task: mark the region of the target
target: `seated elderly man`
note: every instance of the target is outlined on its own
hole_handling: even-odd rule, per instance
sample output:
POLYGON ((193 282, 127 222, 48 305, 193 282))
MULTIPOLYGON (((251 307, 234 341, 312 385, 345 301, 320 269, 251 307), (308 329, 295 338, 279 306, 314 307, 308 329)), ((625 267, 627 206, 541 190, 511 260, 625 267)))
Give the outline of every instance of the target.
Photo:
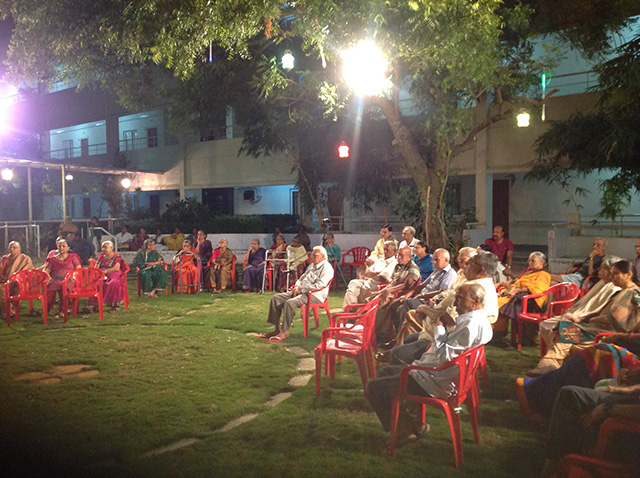
POLYGON ((415 228, 411 226, 407 226, 403 229, 401 234, 403 239, 399 245, 399 249, 402 249, 404 247, 409 247, 413 256, 414 253, 414 246, 417 244, 418 240, 415 236, 415 228))
MULTIPOLYGON (((34 268, 30 257, 22 253, 20 244, 16 241, 11 241, 9 244, 9 253, 0 258, 0 286, 4 285, 11 277, 15 273, 25 270, 29 270, 34 268)), ((12 295, 16 294, 18 285, 15 282, 10 285, 10 292, 12 295)), ((4 307, 5 303, 4 299, 0 301, 1 307, 4 307)), ((0 289, 3 295, 4 297, 4 290, 0 289)))
POLYGON ((390 281, 395 267, 397 263, 396 257, 397 243, 388 240, 384 245, 384 257, 378 260, 370 267, 364 271, 364 277, 360 279, 354 279, 349 282, 343 302, 344 309, 348 305, 363 303, 369 296, 376 292, 379 285, 390 281))
MULTIPOLYGON (((449 292, 440 303, 430 302, 407 313, 402 326, 396 338, 396 345, 389 351, 376 355, 376 359, 381 362, 390 361, 391 364, 407 364, 416 359, 418 354, 433 340, 435 323, 445 316, 456 322, 458 313, 453 305, 454 296, 449 292)), ((495 323, 498 315, 498 301, 492 277, 498 261, 496 256, 491 253, 481 252, 476 254, 467 261, 464 268, 464 274, 466 281, 460 285, 476 284, 484 290, 484 307, 489 325, 495 323)))
MULTIPOLYGON (((437 319, 432 345, 425 351, 424 346, 418 358, 411 364, 426 367, 440 367, 471 348, 485 344, 492 338, 492 330, 483 307, 484 289, 478 284, 466 284, 461 286, 456 294, 454 306, 459 314, 456 322, 444 315, 437 319)), ((398 395, 400 375, 403 366, 394 365, 381 368, 378 377, 367 382, 365 394, 375 411, 385 431, 390 431, 391 423, 391 401, 398 395)), ((439 371, 410 371, 408 389, 410 394, 446 398, 455 391, 456 385, 453 381, 452 370, 439 371)), ((413 435, 418 438, 425 433, 425 429, 401 406, 399 411, 397 446, 401 446, 409 441, 413 435)))
POLYGON ((268 317, 267 321, 274 325, 274 331, 259 335, 259 337, 276 342, 282 341, 289 336, 289 331, 297 308, 308 303, 308 292, 314 289, 322 289, 311 294, 311 303, 320 303, 325 301, 330 290, 326 287, 334 277, 334 270, 327 258, 327 252, 323 246, 314 246, 312 253, 312 263, 297 281, 291 291, 276 294, 271 298, 268 317))
POLYGON ((390 317, 399 302, 401 298, 394 299, 394 295, 398 293, 404 293, 413 289, 420 282, 420 271, 418 267, 412 260, 412 256, 410 248, 406 246, 398 251, 397 259, 397 263, 394 269, 391 282, 380 291, 373 294, 380 297, 379 307, 376 316, 375 323, 376 331, 381 330, 383 331, 388 329, 390 317))
MULTIPOLYGON (((433 260, 434 272, 415 289, 408 294, 406 300, 402 299, 394 303, 391 308, 390 313, 396 332, 401 324, 404 317, 407 312, 427 303, 429 299, 438 293, 444 290, 449 289, 456 280, 456 273, 452 268, 450 264, 450 253, 445 249, 437 249, 433 255, 433 260)), ((376 331, 379 341, 383 341, 386 330, 380 328, 377 323, 376 331)), ((385 324, 378 324, 382 326, 385 324)))
POLYGON ((592 250, 587 258, 582 262, 574 263, 568 268, 564 274, 551 274, 551 285, 563 282, 570 282, 583 287, 585 279, 589 276, 596 275, 597 271, 601 264, 607 245, 606 239, 598 238, 593 242, 592 250))

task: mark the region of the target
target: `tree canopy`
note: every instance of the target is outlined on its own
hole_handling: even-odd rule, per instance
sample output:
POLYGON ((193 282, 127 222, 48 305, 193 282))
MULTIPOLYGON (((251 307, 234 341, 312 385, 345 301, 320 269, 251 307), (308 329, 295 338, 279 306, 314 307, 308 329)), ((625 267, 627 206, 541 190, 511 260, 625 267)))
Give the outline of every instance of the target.
MULTIPOLYGON (((499 0, 308 0, 283 4, 272 0, 231 0, 223 2, 160 0, 89 2, 82 0, 0 0, 0 11, 10 14, 16 24, 9 52, 10 73, 15 78, 48 81, 70 79, 85 85, 99 79, 131 104, 145 99, 151 80, 168 71, 182 79, 197 78, 197 71, 206 69, 209 50, 217 52, 213 62, 252 57, 251 41, 286 42, 299 38, 302 51, 323 66, 305 73, 303 89, 279 68, 278 62, 267 57, 255 62, 253 85, 262 100, 276 102, 281 120, 300 130, 292 138, 305 131, 313 118, 338 120, 351 99, 339 73, 340 53, 364 38, 373 40, 387 58, 391 87, 385 95, 365 100, 365 109, 387 122, 399 168, 414 181, 420 193, 427 239, 432 247, 447 245, 444 227, 444 193, 451 159, 472 145, 478 133, 491 124, 511 116, 528 99, 524 95, 543 67, 531 60, 532 47, 528 42, 530 9, 517 4, 506 6, 499 0), (400 91, 409 90, 415 107, 411 118, 401 114, 400 91), (311 98, 323 100, 323 111, 303 106, 311 98)), ((267 106, 263 111, 261 127, 276 116, 267 106)), ((288 142, 286 148, 305 148, 304 144, 288 142)), ((262 138, 269 149, 270 138, 262 138)))

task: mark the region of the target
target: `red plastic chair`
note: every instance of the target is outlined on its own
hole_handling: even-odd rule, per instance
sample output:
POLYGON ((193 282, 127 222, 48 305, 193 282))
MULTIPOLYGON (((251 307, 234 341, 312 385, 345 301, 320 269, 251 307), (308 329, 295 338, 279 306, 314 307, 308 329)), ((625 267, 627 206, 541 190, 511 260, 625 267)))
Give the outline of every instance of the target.
POLYGON ((315 327, 319 328, 319 309, 322 308, 325 310, 331 325, 332 321, 328 302, 329 294, 323 303, 311 303, 311 299, 312 293, 326 289, 330 289, 332 283, 334 279, 333 277, 326 286, 319 289, 313 289, 308 292, 308 299, 307 303, 300 306, 302 312, 303 328, 303 336, 307 338, 309 329, 309 309, 313 310, 315 322, 315 327))
POLYGON ((100 320, 103 320, 103 286, 105 275, 102 270, 92 267, 84 267, 69 272, 63 281, 62 286, 62 308, 64 312, 64 321, 67 322, 69 304, 70 300, 72 304, 72 316, 75 318, 77 314, 80 298, 88 298, 95 297, 98 303, 99 315, 100 320), (67 285, 70 281, 74 285, 69 293, 67 285))
POLYGON ((596 284, 599 279, 597 275, 589 275, 584 281, 584 287, 580 289, 580 298, 581 298, 596 284))
POLYGON ((622 464, 605 460, 607 450, 611 447, 611 443, 614 435, 621 432, 632 433, 638 435, 636 439, 640 441, 640 421, 627 418, 611 417, 603 422, 599 432, 597 444, 589 456, 585 456, 574 454, 566 455, 561 462, 556 477, 561 478, 586 478, 590 477, 609 478, 630 478, 637 477, 640 461, 637 456, 630 456, 630 461, 622 464))
MULTIPOLYGON (((128 310, 129 302, 129 298, 127 282, 127 274, 130 270, 130 266, 123 261, 123 265, 122 269, 123 275, 124 300, 124 308, 128 310)), ((89 262, 89 267, 95 267, 97 262, 95 258, 90 258, 88 262, 89 262)))
MULTIPOLYGON (((237 258, 234 253, 233 258, 231 265, 231 272, 230 279, 232 287, 233 292, 236 292, 237 288, 236 264, 237 258)), ((211 261, 212 263, 213 255, 208 261, 206 265, 208 269, 211 265, 211 261)), ((225 286, 226 288, 226 283, 225 286)))
MULTIPOLYGON (((137 292, 138 297, 140 297, 142 292, 141 291, 140 272, 140 268, 136 266, 137 291, 137 292)), ((168 295, 168 284, 164 289, 160 288, 155 290, 161 291, 164 290, 165 295, 168 295)), ((166 272, 167 270, 167 264, 163 262, 163 265, 166 272)), ((128 299, 127 302, 128 304, 128 299)))
POLYGON ((359 316, 354 324, 349 324, 341 326, 330 327, 323 330, 320 344, 315 348, 314 353, 316 368, 316 396, 320 396, 320 388, 322 364, 322 357, 325 356, 326 364, 325 373, 329 372, 331 380, 335 379, 335 357, 347 357, 355 359, 358 366, 360 377, 364 387, 370 377, 375 379, 376 375, 371 346, 372 336, 375 329, 375 318, 377 310, 377 302, 372 307, 368 308, 365 313, 359 316))
POLYGON ((365 265, 365 261, 370 254, 371 254, 371 250, 363 246, 359 246, 351 249, 342 255, 342 273, 344 277, 345 266, 349 267, 349 278, 352 279, 353 268, 365 265), (344 261, 347 256, 352 256, 352 261, 344 261))
POLYGON ((391 411, 392 415, 390 445, 391 452, 395 457, 397 433, 397 424, 399 413, 399 408, 404 399, 419 403, 418 418, 423 425, 425 421, 426 404, 443 411, 448 421, 453 443, 456 467, 459 467, 463 460, 462 440, 459 414, 462 404, 466 402, 473 431, 474 441, 479 444, 478 420, 479 410, 479 392, 476 379, 476 372, 481 363, 484 352, 484 346, 479 346, 464 352, 454 359, 440 367, 422 367, 412 365, 402 368, 399 387, 399 394, 392 400, 391 411), (441 399, 418 395, 408 395, 407 388, 410 370, 419 370, 433 372, 440 372, 457 366, 459 371, 458 378, 452 380, 458 384, 458 393, 446 399, 441 399))
MULTIPOLYGON (((514 328, 511 329, 511 341, 517 345, 517 349, 521 350, 522 331, 523 327, 522 321, 538 324, 544 320, 564 314, 580 295, 580 289, 578 285, 566 282, 552 286, 545 291, 539 294, 526 295, 523 297, 522 312, 518 317, 519 321, 518 326, 517 341, 515 340, 516 336, 516 332, 514 328), (534 312, 528 312, 528 301, 548 295, 552 297, 552 301, 547 304, 546 311, 538 313, 534 312)), ((541 339, 540 350, 540 354, 542 358, 546 353, 546 344, 541 339)))
POLYGON ((19 322, 19 302, 28 300, 30 312, 33 313, 33 300, 41 300, 43 321, 47 325, 47 284, 49 280, 49 276, 44 272, 39 270, 32 269, 14 273, 4 285, 7 327, 11 326, 11 304, 16 303, 15 317, 15 321, 19 322), (10 290, 10 285, 14 283, 18 284, 18 293, 12 296, 10 290))

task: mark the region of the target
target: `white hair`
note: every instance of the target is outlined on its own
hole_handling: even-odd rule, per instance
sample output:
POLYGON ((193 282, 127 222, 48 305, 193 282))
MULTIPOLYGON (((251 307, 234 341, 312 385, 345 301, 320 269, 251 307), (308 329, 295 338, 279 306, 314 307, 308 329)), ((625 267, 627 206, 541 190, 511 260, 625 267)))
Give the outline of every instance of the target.
POLYGON ((324 260, 328 260, 328 255, 326 249, 322 246, 314 246, 313 249, 313 251, 317 250, 320 251, 324 258, 324 260))

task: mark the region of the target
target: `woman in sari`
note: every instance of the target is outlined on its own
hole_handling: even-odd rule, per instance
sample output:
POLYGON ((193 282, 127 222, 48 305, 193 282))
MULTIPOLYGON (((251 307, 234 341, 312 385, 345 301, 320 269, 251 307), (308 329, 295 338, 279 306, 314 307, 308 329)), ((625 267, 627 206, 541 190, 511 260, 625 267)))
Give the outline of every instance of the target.
POLYGON ((157 290, 166 288, 168 277, 165 269, 163 260, 159 253, 155 250, 155 240, 150 238, 145 241, 144 246, 134 257, 132 264, 139 268, 141 287, 147 297, 157 297, 157 290))
POLYGON ((174 278, 179 293, 194 294, 198 292, 199 286, 199 272, 196 258, 198 254, 196 250, 191 248, 191 241, 185 240, 180 251, 175 255, 173 260, 175 265, 174 278))
POLYGON ((420 270, 421 281, 425 280, 430 276, 434 269, 432 256, 429 252, 429 247, 425 241, 419 241, 414 245, 414 249, 415 255, 413 260, 420 270))
MULTIPOLYGON (((505 330, 509 320, 512 322, 511 327, 517 327, 519 315, 522 311, 522 304, 524 295, 539 294, 547 290, 550 285, 550 274, 544 269, 546 257, 542 252, 531 252, 528 260, 529 268, 517 280, 498 283, 496 287, 498 294, 499 317, 494 326, 494 331, 500 331, 505 330)), ((528 302, 528 312, 541 312, 547 297, 541 297, 528 302)), ((523 332, 523 344, 532 344, 536 333, 536 325, 527 326, 523 332)))
POLYGON ((583 350, 569 360, 560 368, 544 374, 534 379, 528 378, 518 378, 516 382, 516 392, 522 412, 531 418, 541 417, 550 418, 556 397, 562 387, 570 385, 588 388, 600 387, 600 383, 608 385, 613 385, 609 382, 601 382, 618 376, 617 385, 624 385, 624 381, 628 378, 628 371, 638 369, 640 364, 640 334, 615 334, 605 338, 604 341, 583 350))
MULTIPOLYGON (((124 271, 125 264, 122 258, 118 254, 114 252, 114 247, 112 241, 104 241, 102 245, 102 252, 98 257, 95 267, 101 270, 105 273, 105 280, 103 286, 103 299, 104 305, 110 307, 109 313, 117 311, 118 304, 124 300, 126 285, 124 271)), ((89 298, 89 311, 93 312, 97 305, 97 298, 89 298)))
MULTIPOLYGON (((56 297, 56 293, 60 297, 58 318, 61 314, 62 300, 62 283, 68 273, 81 267, 81 262, 80 258, 77 254, 70 252, 68 244, 65 239, 60 238, 56 241, 57 249, 53 254, 49 254, 46 260, 44 270, 51 278, 47 286, 47 294, 48 310, 52 310, 56 297)), ((73 284, 71 280, 67 284, 68 293, 72 290, 73 284)))
POLYGON ((251 242, 251 246, 245 255, 243 260, 244 266, 242 278, 243 292, 257 292, 261 290, 264 273, 265 261, 265 256, 266 252, 264 248, 260 247, 259 239, 253 239, 251 242))
POLYGON ((219 247, 214 250, 211 259, 211 265, 208 272, 208 280, 212 288, 214 293, 219 293, 227 287, 231 273, 231 269, 233 261, 233 252, 228 247, 228 241, 223 238, 219 240, 219 247))

